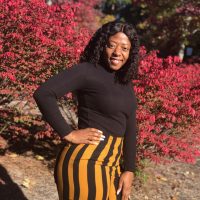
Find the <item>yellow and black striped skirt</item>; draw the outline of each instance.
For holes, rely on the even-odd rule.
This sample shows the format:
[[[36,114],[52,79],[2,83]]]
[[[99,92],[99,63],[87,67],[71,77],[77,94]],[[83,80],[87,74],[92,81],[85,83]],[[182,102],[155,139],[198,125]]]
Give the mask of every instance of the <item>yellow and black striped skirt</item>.
[[[99,145],[81,144],[71,144],[69,143],[64,146],[59,153],[56,160],[55,171],[54,175],[59,197],[59,200],[114,200],[121,199],[120,195],[117,195],[116,192],[118,187],[119,179],[121,173],[119,164],[122,151],[123,141],[123,137],[114,137],[110,135],[106,137],[104,141],[100,141]]]

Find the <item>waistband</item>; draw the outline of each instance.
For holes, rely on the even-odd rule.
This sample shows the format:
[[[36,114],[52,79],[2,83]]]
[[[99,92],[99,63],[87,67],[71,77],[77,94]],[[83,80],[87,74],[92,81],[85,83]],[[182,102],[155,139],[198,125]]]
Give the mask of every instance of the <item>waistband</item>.
[[[122,152],[123,142],[123,137],[118,137],[110,135],[103,140],[105,141],[100,141],[98,145],[86,144],[77,144],[67,143],[64,148],[63,151],[73,151],[73,153],[71,153],[70,160],[75,161],[82,160],[86,160],[89,162],[93,162],[94,164],[106,166],[116,166],[116,168],[119,164],[119,160]]]

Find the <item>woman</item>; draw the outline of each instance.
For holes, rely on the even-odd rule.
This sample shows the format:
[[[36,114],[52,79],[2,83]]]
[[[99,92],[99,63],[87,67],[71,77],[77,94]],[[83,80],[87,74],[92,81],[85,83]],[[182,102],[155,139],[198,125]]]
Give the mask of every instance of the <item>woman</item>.
[[[45,119],[54,129],[66,143],[57,157],[55,169],[55,180],[57,187],[60,200],[76,199],[85,200],[112,200],[119,199],[126,200],[130,198],[131,186],[133,180],[135,168],[136,142],[136,98],[133,90],[132,79],[136,77],[137,73],[137,67],[138,51],[139,47],[137,35],[132,25],[120,22],[109,22],[101,27],[92,37],[81,56],[80,63],[59,73],[48,80],[37,89],[34,94],[34,98],[37,103],[39,108]],[[60,113],[56,100],[71,91],[76,91],[78,102],[78,130],[72,130]],[[120,159],[123,155],[123,172],[120,171]]]

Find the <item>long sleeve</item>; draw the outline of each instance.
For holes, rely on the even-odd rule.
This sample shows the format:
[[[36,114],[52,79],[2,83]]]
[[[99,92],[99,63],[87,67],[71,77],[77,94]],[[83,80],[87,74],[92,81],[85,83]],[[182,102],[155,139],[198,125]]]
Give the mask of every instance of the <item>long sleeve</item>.
[[[124,139],[123,150],[124,168],[125,171],[130,171],[134,172],[136,168],[135,161],[136,163],[136,134],[137,130],[136,125],[136,110],[137,109],[133,110],[127,121],[127,125],[125,134]]]
[[[80,89],[84,87],[86,83],[85,79],[86,75],[86,65],[82,64],[83,65],[80,64],[64,70],[56,75],[48,79],[47,81],[40,85],[34,93],[33,96],[44,118],[51,126],[60,136],[61,138],[63,137],[72,131],[72,129],[67,123],[62,115],[60,111],[57,103],[57,99],[65,95],[66,93]]]

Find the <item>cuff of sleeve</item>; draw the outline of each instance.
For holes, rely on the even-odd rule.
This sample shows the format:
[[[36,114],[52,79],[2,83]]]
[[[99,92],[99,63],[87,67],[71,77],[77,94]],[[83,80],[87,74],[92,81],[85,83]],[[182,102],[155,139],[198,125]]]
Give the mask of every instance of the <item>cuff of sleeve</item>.
[[[136,170],[136,165],[135,160],[130,160],[132,161],[128,160],[124,160],[123,166],[124,168],[123,169],[124,171],[128,171],[135,172]]]
[[[124,169],[124,171],[129,171],[134,173],[136,171],[136,167],[134,166],[135,167],[131,167],[125,166]]]
[[[67,129],[63,129],[63,130],[58,132],[58,134],[60,137],[62,139],[72,131],[74,130],[70,127],[67,127]]]

